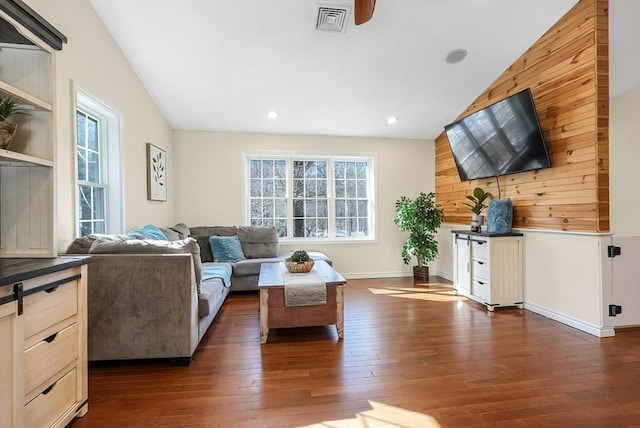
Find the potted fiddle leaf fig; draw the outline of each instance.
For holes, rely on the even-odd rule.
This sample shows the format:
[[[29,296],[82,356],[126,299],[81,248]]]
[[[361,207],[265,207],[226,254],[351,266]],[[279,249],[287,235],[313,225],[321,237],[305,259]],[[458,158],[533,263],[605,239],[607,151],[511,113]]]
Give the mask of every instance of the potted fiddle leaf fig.
[[[395,204],[395,216],[394,221],[401,231],[409,232],[409,236],[402,249],[402,257],[405,264],[409,264],[412,258],[416,257],[417,265],[413,267],[414,279],[424,282],[428,282],[429,272],[427,264],[435,259],[438,253],[438,245],[435,235],[444,219],[443,209],[434,201],[435,196],[433,192],[426,194],[422,191],[415,200],[402,196]]]
[[[465,197],[473,203],[464,203],[464,205],[468,206],[472,212],[471,230],[475,232],[480,232],[482,226],[484,222],[484,217],[482,214],[483,210],[487,207],[488,203],[487,199],[491,199],[492,197],[491,193],[484,191],[481,187],[476,187],[473,191],[473,196],[469,195]]]
[[[7,96],[0,98],[0,149],[8,149],[17,130],[17,124],[11,122],[6,120],[13,116],[22,115],[30,115],[28,111],[18,106],[12,98]]]

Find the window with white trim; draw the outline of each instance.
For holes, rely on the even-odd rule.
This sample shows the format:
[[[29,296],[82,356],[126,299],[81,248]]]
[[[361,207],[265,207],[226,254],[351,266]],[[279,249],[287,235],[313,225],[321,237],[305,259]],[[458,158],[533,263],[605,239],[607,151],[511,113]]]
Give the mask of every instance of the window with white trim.
[[[77,88],[76,93],[76,184],[76,232],[78,237],[96,233],[121,233],[123,224],[120,140],[120,117],[106,106]]]
[[[247,213],[247,223],[256,226],[275,226],[281,238],[307,239],[374,240],[373,159],[368,157],[279,156],[273,157],[251,155],[247,157],[246,179],[248,184]]]

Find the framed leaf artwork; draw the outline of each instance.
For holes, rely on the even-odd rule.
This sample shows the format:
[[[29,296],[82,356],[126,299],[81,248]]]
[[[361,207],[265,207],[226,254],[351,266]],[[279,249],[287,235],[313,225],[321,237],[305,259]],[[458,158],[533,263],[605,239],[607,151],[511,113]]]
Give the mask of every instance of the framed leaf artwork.
[[[161,201],[167,201],[166,171],[166,165],[167,161],[166,156],[166,152],[153,144],[148,143],[146,144],[147,154],[147,196],[148,200]]]

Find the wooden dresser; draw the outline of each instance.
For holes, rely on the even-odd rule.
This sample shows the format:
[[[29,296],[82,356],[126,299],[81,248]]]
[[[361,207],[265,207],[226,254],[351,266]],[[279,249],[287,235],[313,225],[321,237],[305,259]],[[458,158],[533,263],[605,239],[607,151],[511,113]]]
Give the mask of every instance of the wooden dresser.
[[[87,265],[90,257],[60,257],[48,259],[0,259],[0,365],[0,428],[64,427],[75,417],[83,416],[87,411],[88,404],[87,359]]]

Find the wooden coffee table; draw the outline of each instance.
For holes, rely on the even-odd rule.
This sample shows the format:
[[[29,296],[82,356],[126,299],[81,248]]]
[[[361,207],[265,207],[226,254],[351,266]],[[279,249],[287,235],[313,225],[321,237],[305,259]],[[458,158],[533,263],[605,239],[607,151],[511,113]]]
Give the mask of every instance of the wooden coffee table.
[[[339,339],[343,338],[344,307],[343,294],[343,288],[346,281],[342,276],[323,260],[316,260],[312,269],[323,279],[327,286],[327,299],[325,305],[299,306],[285,306],[283,271],[284,267],[283,263],[262,263],[258,283],[260,293],[260,324],[261,344],[267,343],[269,328],[281,328],[319,326],[335,324]]]

